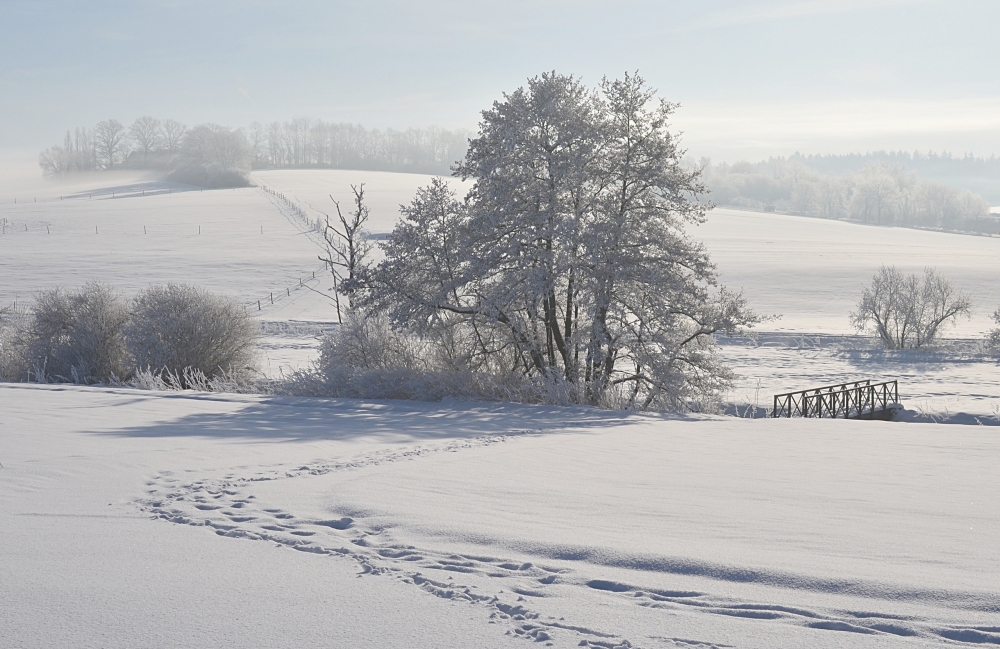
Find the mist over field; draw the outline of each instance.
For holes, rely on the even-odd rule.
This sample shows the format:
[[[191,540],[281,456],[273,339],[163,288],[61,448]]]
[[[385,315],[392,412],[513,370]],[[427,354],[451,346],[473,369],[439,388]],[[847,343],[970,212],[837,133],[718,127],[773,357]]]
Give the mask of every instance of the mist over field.
[[[995,34],[1000,5],[984,0],[808,0],[409,2],[11,2],[1,9],[7,31],[0,41],[0,613],[0,645],[23,647],[587,647],[591,649],[925,647],[1000,644],[1000,281],[1000,91]]]

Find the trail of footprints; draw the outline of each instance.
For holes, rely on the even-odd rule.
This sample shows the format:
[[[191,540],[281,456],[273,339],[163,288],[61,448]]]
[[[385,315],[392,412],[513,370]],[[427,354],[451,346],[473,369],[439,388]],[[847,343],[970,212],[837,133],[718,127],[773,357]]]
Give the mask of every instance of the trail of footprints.
[[[248,477],[231,474],[221,478],[187,482],[172,472],[162,472],[147,482],[147,495],[138,505],[153,516],[173,523],[207,527],[220,536],[272,542],[299,551],[346,558],[358,564],[362,574],[389,575],[438,597],[486,607],[491,622],[508,626],[506,633],[551,647],[555,634],[570,634],[580,647],[595,649],[629,649],[637,646],[624,637],[540,614],[529,606],[530,599],[550,596],[546,589],[554,584],[588,588],[642,607],[711,614],[800,625],[816,629],[862,634],[878,634],[966,644],[1000,644],[1000,627],[942,627],[924,619],[858,611],[814,611],[802,608],[735,601],[700,592],[651,590],[605,580],[587,578],[573,571],[482,556],[454,555],[379,541],[379,532],[350,517],[329,520],[299,519],[292,513],[262,505],[251,492],[255,482],[314,475],[422,456],[431,453],[502,443],[532,430],[512,434],[494,435],[437,446],[378,452],[354,461],[265,470]],[[648,637],[660,646],[712,649],[729,646],[684,638]],[[455,582],[464,575],[468,584]]]

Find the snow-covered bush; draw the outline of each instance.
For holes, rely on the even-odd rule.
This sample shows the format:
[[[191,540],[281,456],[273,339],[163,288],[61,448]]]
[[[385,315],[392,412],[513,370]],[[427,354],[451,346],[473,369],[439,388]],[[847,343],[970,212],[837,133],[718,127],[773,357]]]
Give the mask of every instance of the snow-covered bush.
[[[57,289],[41,292],[30,310],[0,312],[0,379],[14,381],[102,383],[162,389],[191,389],[248,392],[259,388],[256,354],[260,328],[238,303],[188,285],[151,286],[132,300],[125,300],[113,288],[93,282],[74,292]]]
[[[58,288],[41,292],[31,310],[17,319],[4,336],[4,378],[10,380],[55,381],[81,383],[103,382],[126,375],[129,369],[123,329],[128,319],[128,310],[125,302],[113,288],[97,283],[91,283],[76,291],[66,291]]]
[[[132,366],[170,374],[187,387],[194,387],[185,377],[185,370],[201,371],[209,380],[226,374],[238,376],[256,375],[256,350],[259,338],[259,326],[238,303],[190,285],[169,284],[148,287],[132,301],[130,319],[124,330],[127,348]]]
[[[412,332],[393,329],[384,314],[365,315],[357,311],[349,311],[343,324],[323,339],[318,360],[313,371],[296,373],[283,387],[290,394],[347,398],[366,398],[435,401],[450,397],[483,400],[565,404],[571,402],[566,393],[543,382],[531,380],[516,372],[496,372],[474,371],[453,362],[434,345]]]
[[[944,328],[952,324],[960,316],[970,317],[972,304],[969,296],[955,287],[932,268],[925,268],[923,278],[913,274],[905,276],[893,266],[882,266],[874,276],[871,285],[865,288],[856,312],[850,314],[852,325],[860,332],[876,335],[887,349],[918,349],[932,344]]]

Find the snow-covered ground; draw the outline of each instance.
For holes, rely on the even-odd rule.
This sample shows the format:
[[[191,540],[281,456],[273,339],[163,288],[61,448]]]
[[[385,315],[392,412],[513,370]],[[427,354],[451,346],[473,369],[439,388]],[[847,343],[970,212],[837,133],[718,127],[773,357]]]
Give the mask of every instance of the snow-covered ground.
[[[814,218],[717,209],[710,212],[707,222],[689,231],[694,238],[704,241],[721,273],[721,282],[732,288],[743,288],[750,304],[762,313],[782,315],[778,321],[765,325],[764,329],[799,333],[852,334],[849,318],[864,288],[881,265],[894,265],[906,273],[921,273],[924,267],[933,267],[974,298],[976,312],[971,320],[958,322],[958,326],[946,335],[980,338],[992,324],[989,315],[1000,306],[1000,236],[978,236],[889,227],[881,227]]]
[[[594,410],[458,403],[371,402],[0,384],[0,646],[162,647],[518,647],[528,641],[560,647],[869,647],[1000,643],[1000,474],[1000,440],[993,426],[634,415]],[[717,210],[691,234],[705,241],[727,285],[744,290],[755,309],[784,316],[766,325],[757,342],[722,339],[722,353],[745,378],[730,397],[735,406],[768,405],[773,393],[862,378],[897,379],[907,408],[992,423],[1000,412],[1000,367],[977,346],[999,301],[1000,239],[872,227],[802,218]],[[33,185],[28,203],[16,183],[1,184],[0,303],[29,299],[40,289],[100,279],[129,292],[153,282],[189,281],[232,296],[261,314],[269,372],[304,366],[315,353],[316,338],[335,321],[317,256],[321,247],[308,222],[331,208],[329,193],[349,204],[351,183],[366,182],[374,233],[385,233],[426,176],[339,171],[272,171],[253,174],[261,187],[206,192],[135,174],[90,177],[68,185]],[[914,270],[933,265],[974,296],[978,313],[932,353],[887,353],[851,333],[847,317],[863,286],[883,262]]]
[[[690,418],[509,405],[439,404],[154,393],[114,389],[0,385],[0,530],[0,622],[6,646],[462,647],[524,646],[524,638],[557,647],[903,647],[1000,641],[1000,563],[995,547],[1000,528],[1000,440],[990,427],[871,422]]]

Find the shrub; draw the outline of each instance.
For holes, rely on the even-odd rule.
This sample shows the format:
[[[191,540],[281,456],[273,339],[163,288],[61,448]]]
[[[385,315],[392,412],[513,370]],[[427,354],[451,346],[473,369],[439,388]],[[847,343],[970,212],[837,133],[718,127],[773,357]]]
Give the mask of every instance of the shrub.
[[[282,389],[291,394],[342,398],[391,399],[434,401],[449,398],[560,405],[568,405],[576,400],[572,385],[558,377],[546,378],[526,377],[518,372],[483,367],[442,351],[441,341],[429,341],[410,331],[392,328],[386,315],[349,311],[342,325],[322,339],[319,358],[312,371],[294,374]]]
[[[1000,351],[1000,309],[997,309],[991,316],[994,321],[998,326],[990,331],[987,340],[987,345],[990,350],[996,351]]]
[[[255,352],[259,336],[259,326],[238,303],[188,285],[151,286],[129,302],[108,286],[92,283],[74,292],[57,289],[41,292],[31,310],[0,310],[0,379],[15,381],[102,383],[161,389],[190,389],[247,392],[256,391],[259,386]]]
[[[76,291],[67,291],[57,288],[40,293],[32,310],[14,323],[5,343],[8,353],[7,373],[22,380],[49,381],[65,381],[77,383],[104,382],[127,375],[129,369],[123,331],[128,318],[128,310],[120,295],[111,287],[97,283],[90,283]]]
[[[943,328],[953,323],[958,316],[963,315],[967,317],[971,316],[971,300],[968,295],[958,290],[946,279],[937,274],[933,268],[925,268],[922,279],[914,274],[905,276],[894,267],[882,266],[874,276],[871,285],[864,290],[856,312],[850,314],[852,325],[859,331],[877,335],[887,349],[921,348],[933,343]]]
[[[224,375],[241,376],[256,374],[256,349],[259,339],[259,326],[238,303],[189,285],[169,284],[165,286],[150,286],[133,300],[130,320],[125,330],[125,340],[134,367],[162,371],[179,378],[184,387],[194,387],[185,370],[198,370],[210,380]]]

